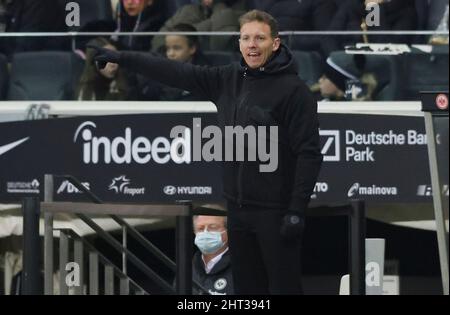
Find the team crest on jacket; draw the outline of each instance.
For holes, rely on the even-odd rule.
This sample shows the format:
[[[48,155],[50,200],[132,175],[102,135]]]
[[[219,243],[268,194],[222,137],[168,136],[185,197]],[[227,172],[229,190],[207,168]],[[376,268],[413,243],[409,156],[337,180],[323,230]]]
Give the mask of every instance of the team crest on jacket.
[[[223,290],[227,285],[227,280],[224,278],[219,278],[221,279],[216,280],[214,284],[214,288],[217,290]]]

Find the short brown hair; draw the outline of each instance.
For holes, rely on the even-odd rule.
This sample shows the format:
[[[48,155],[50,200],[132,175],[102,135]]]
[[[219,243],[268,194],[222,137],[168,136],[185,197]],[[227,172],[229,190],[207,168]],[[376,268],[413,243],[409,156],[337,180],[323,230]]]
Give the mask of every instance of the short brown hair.
[[[258,10],[252,10],[242,15],[239,19],[240,27],[241,29],[243,25],[247,23],[253,22],[255,21],[264,23],[270,26],[271,31],[271,35],[274,39],[278,37],[278,24],[274,17],[269,14],[266,12]]]

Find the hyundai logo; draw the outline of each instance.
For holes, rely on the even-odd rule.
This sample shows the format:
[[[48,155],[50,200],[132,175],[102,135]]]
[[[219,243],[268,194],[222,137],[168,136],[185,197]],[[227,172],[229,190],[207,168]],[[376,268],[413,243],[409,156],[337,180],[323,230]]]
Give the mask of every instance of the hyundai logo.
[[[163,190],[166,195],[174,195],[176,194],[176,190],[177,190],[175,186],[165,186]]]

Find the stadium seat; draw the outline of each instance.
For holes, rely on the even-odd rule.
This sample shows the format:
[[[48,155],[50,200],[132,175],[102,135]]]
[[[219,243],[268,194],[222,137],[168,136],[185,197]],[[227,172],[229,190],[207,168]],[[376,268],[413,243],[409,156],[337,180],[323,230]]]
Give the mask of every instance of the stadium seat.
[[[231,52],[217,51],[206,51],[202,53],[207,57],[212,66],[217,66],[226,65],[238,60],[235,53]]]
[[[45,52],[34,52],[18,53],[13,55],[11,69],[9,90],[8,91],[8,100],[71,100],[73,97],[73,92],[79,78],[83,66],[83,62],[79,56],[71,52],[43,51]]]
[[[299,76],[310,86],[318,81],[322,73],[321,66],[321,62],[320,55],[315,52],[297,51],[293,51],[294,58],[296,59],[298,67]]]
[[[175,0],[175,1],[177,8],[179,8],[185,5],[195,3],[195,1],[191,0]]]
[[[374,74],[378,82],[378,85],[373,98],[376,101],[389,101],[401,99],[401,93],[399,77],[398,73],[399,69],[396,59],[398,57],[386,56],[378,56],[374,55],[372,56],[368,56],[365,68],[365,72],[372,73]]]
[[[366,73],[373,73],[378,83],[373,96],[372,96],[375,101],[399,100],[402,98],[402,91],[400,83],[401,77],[401,69],[398,58],[403,58],[403,56],[373,55],[366,55],[366,60],[363,72]],[[342,66],[346,65],[349,72],[354,74],[358,72],[352,60],[353,60],[354,56],[343,51],[336,51],[330,55],[336,63]]]
[[[7,60],[5,56],[0,54],[0,100],[4,100],[6,96],[6,92],[7,88],[8,77]]]
[[[449,83],[449,62],[448,45],[442,46],[435,46],[433,52],[429,53],[413,53],[402,56],[402,62],[403,74],[402,81],[404,100],[416,100],[420,99],[420,92],[427,91],[448,91]]]
[[[380,55],[367,55],[364,72],[374,73],[378,82],[378,86],[373,97],[375,101],[399,100],[404,101],[420,99],[420,92],[425,91],[448,91],[449,74],[448,65],[448,46],[435,46],[433,52],[428,53],[413,49],[411,53],[396,56]],[[353,56],[341,51],[330,54],[339,63],[345,60],[345,58],[351,59]],[[343,62],[343,64],[348,64],[348,62]]]

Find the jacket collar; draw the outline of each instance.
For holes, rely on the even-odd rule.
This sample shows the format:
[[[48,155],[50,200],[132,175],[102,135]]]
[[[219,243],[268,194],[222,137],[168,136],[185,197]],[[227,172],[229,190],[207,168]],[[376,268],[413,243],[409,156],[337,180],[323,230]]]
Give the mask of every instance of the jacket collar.
[[[266,63],[262,66],[256,69],[249,68],[245,61],[243,57],[241,57],[240,65],[241,71],[246,77],[247,75],[254,76],[259,76],[268,74],[270,75],[274,74],[289,73],[297,74],[297,68],[295,60],[292,53],[289,48],[285,44],[281,44],[279,49],[275,52],[272,55]]]

